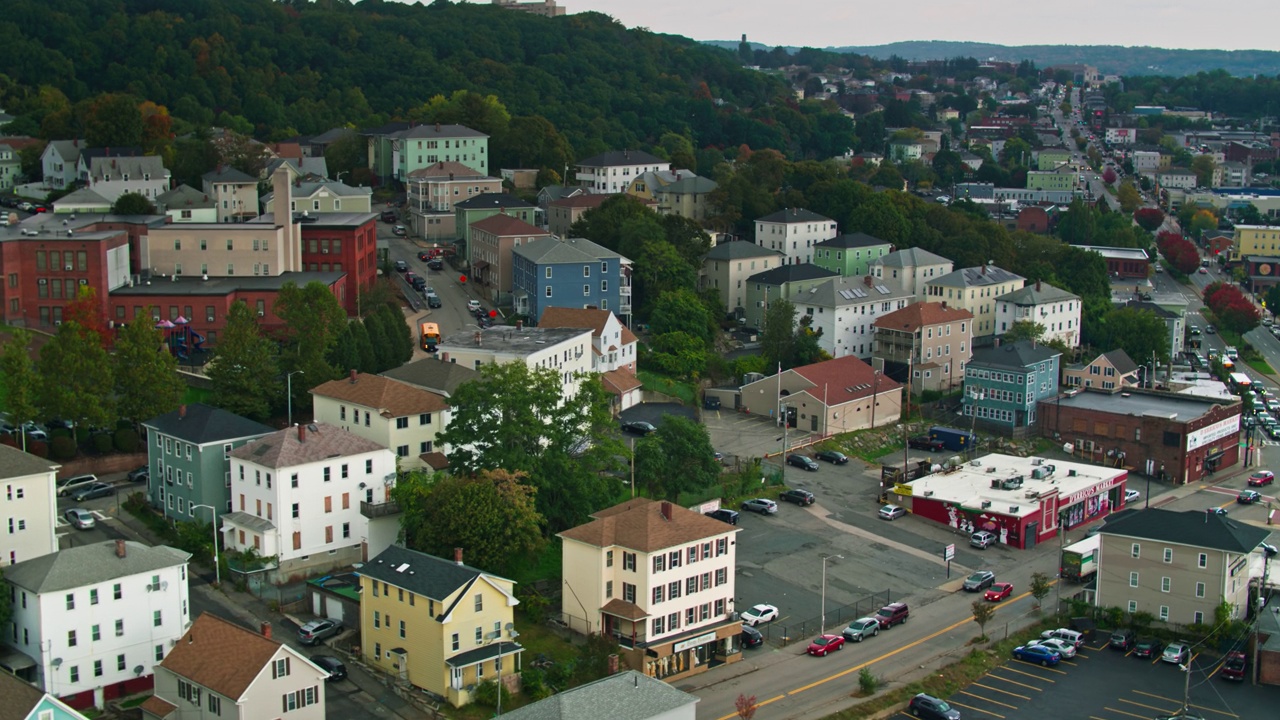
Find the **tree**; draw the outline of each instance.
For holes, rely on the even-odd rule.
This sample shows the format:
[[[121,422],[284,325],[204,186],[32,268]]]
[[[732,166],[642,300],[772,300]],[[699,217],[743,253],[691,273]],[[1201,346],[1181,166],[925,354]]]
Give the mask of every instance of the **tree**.
[[[1162,363],[1169,360],[1170,334],[1165,322],[1152,311],[1134,307],[1117,307],[1104,313],[1100,319],[1100,327],[1094,333],[1089,343],[1095,347],[1120,348],[1139,363],[1155,355]]]
[[[1204,303],[1212,310],[1220,325],[1236,333],[1243,334],[1258,326],[1261,318],[1259,310],[1252,302],[1237,286],[1219,282],[1215,282],[1206,287],[1203,293]]]
[[[397,367],[412,359],[414,350],[414,337],[404,314],[398,305],[384,303],[378,310],[384,318],[384,328],[387,334],[389,345],[389,357],[392,364],[388,367]]]
[[[1104,171],[1102,175],[1103,181],[1107,184],[1114,184],[1117,178],[1116,172],[1109,165]]]
[[[1007,332],[1002,335],[1002,342],[1007,343],[1012,343],[1021,340],[1038,340],[1042,339],[1046,331],[1045,326],[1032,320],[1021,320],[1013,323]]]
[[[1274,284],[1269,287],[1265,297],[1264,305],[1272,315],[1280,314],[1280,284]]]
[[[974,600],[971,605],[971,609],[973,620],[980,626],[980,639],[985,639],[985,626],[995,614],[995,606],[984,600]]]
[[[284,323],[281,367],[285,372],[300,371],[305,375],[305,381],[294,383],[294,403],[301,403],[306,400],[309,389],[339,376],[346,368],[335,369],[329,362],[329,354],[347,324],[346,313],[327,285],[314,281],[301,288],[292,282],[285,283],[280,290],[275,306],[275,312]]]
[[[712,340],[715,327],[704,303],[691,289],[682,288],[665,292],[658,298],[650,315],[650,331],[656,335],[672,332],[683,332],[704,342],[708,342]]]
[[[31,334],[27,329],[18,328],[13,330],[9,341],[0,352],[0,393],[5,399],[5,406],[9,423],[25,431],[25,423],[36,421],[39,414],[38,391],[40,379],[30,355],[30,346]],[[25,448],[25,439],[20,446]]]
[[[211,383],[212,403],[230,412],[260,421],[269,418],[273,398],[279,397],[280,383],[278,378],[279,368],[277,345],[261,334],[254,312],[241,300],[232,303],[227,315],[227,324],[220,335],[214,359],[205,371]]]
[[[166,347],[161,333],[149,321],[150,311],[138,315],[134,322],[127,323],[119,332],[115,344],[113,358],[115,385],[119,416],[136,424],[170,411],[178,406],[186,389],[185,384],[177,372],[177,359]]]
[[[698,379],[704,375],[710,358],[707,342],[682,331],[675,331],[653,336],[651,341],[650,350],[646,357],[646,361],[654,370],[673,377],[692,379]]]
[[[1207,154],[1199,154],[1194,157],[1191,163],[1191,169],[1195,173],[1197,180],[1197,186],[1205,188],[1209,188],[1214,186],[1214,177],[1216,169],[1216,163],[1213,157]]]
[[[350,173],[358,169],[368,168],[367,150],[368,146],[366,138],[351,129],[326,147],[324,153],[327,169],[332,176],[337,177],[339,173]]]
[[[708,432],[705,426],[681,415],[668,415],[658,427],[657,431],[641,439],[635,446],[635,464],[636,480],[647,488],[650,497],[676,501],[681,493],[698,491],[714,484],[720,475],[721,467],[715,458]]]
[[[1154,232],[1161,227],[1164,221],[1165,217],[1164,213],[1158,208],[1139,208],[1134,214],[1134,219],[1140,227],[1149,232]]]
[[[790,368],[794,354],[795,326],[795,316],[794,305],[785,299],[775,299],[770,302],[764,318],[764,325],[760,334],[761,354],[765,359],[770,373],[776,372],[779,366],[785,369]]]
[[[1195,271],[1199,264],[1199,253],[1195,246],[1179,234],[1165,231],[1157,235],[1157,247],[1166,260],[1167,264],[1183,274],[1189,274]]]
[[[1030,591],[1038,606],[1041,604],[1044,598],[1048,596],[1052,584],[1048,575],[1041,572],[1036,572],[1031,576]]]
[[[120,215],[153,215],[156,211],[155,207],[142,193],[130,192],[120,196],[112,206],[112,213]]]
[[[1218,227],[1218,219],[1212,210],[1206,209],[1199,209],[1192,216],[1188,231],[1191,237],[1196,238],[1201,238],[1206,232],[1214,230]]]
[[[1132,215],[1141,205],[1141,196],[1138,190],[1130,181],[1126,180],[1120,186],[1117,191],[1117,198],[1120,204],[1121,210],[1126,214]]]
[[[105,94],[77,106],[77,110],[81,112],[86,144],[90,147],[136,147],[142,145],[144,130],[143,116],[136,98],[122,94]]]
[[[736,714],[740,720],[753,720],[756,712],[759,706],[755,695],[747,696],[744,694],[740,694],[735,701]]]
[[[40,375],[38,404],[44,417],[72,420],[78,425],[107,426],[115,419],[114,396],[107,390],[113,387],[110,359],[95,333],[82,329],[77,322],[64,319],[56,334],[41,350],[38,366]]]
[[[452,548],[462,548],[467,562],[475,567],[502,574],[507,574],[525,565],[544,544],[541,528],[543,519],[536,509],[536,489],[523,482],[522,474],[498,470],[488,470],[472,475],[445,475],[431,483],[425,494],[419,480],[407,480],[403,490],[398,483],[391,494],[404,513],[401,521],[405,532],[406,545],[415,550],[442,557],[452,557]]]

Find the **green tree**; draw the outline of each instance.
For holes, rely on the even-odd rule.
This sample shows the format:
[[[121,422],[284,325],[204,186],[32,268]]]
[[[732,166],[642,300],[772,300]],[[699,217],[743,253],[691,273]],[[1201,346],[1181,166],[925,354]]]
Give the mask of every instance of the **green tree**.
[[[269,418],[274,398],[279,397],[280,390],[278,353],[276,344],[261,334],[254,312],[241,300],[232,303],[227,315],[226,325],[220,334],[214,359],[205,371],[211,383],[212,403],[230,412],[260,421]]]
[[[683,332],[706,343],[712,340],[715,327],[704,303],[692,290],[684,288],[662,293],[658,298],[650,317],[649,323],[651,332],[657,335],[673,332]]]
[[[1169,360],[1170,336],[1168,328],[1163,320],[1150,311],[1134,307],[1119,307],[1106,312],[1101,319],[1101,329],[1089,343],[1096,347],[1122,348],[1134,361],[1143,362],[1155,355],[1162,363]]]
[[[971,603],[971,609],[973,620],[980,626],[980,639],[985,639],[985,625],[994,617],[995,611],[995,605],[984,600],[976,600]]]
[[[1040,572],[1036,572],[1031,576],[1030,591],[1038,606],[1040,605],[1051,590],[1052,582],[1047,574]]]
[[[177,359],[166,347],[161,333],[150,322],[141,319],[150,317],[150,312],[138,315],[139,320],[126,324],[117,335],[113,357],[115,385],[119,416],[136,424],[170,411],[178,406],[186,389],[185,384],[177,372]]]
[[[384,327],[387,333],[390,347],[389,357],[392,363],[390,367],[396,367],[407,362],[412,359],[414,348],[414,337],[404,314],[397,305],[383,304],[378,310],[384,317]]]
[[[385,313],[375,312],[364,318],[362,322],[369,340],[376,372],[382,372],[396,366],[391,332],[395,330],[387,325]]]
[[[1204,233],[1214,230],[1218,227],[1218,219],[1212,210],[1206,209],[1201,209],[1194,212],[1188,230],[1189,235],[1193,238],[1199,238],[1203,237]]]
[[[1127,180],[1121,183],[1117,191],[1117,198],[1120,204],[1121,210],[1127,215],[1132,215],[1141,205],[1141,197],[1139,192],[1132,182]]]
[[[16,328],[0,354],[0,393],[5,399],[5,408],[8,415],[8,422],[16,427],[25,428],[25,423],[36,421],[39,414],[39,376],[30,354],[31,333],[27,329]],[[25,437],[19,446],[25,448]]]
[[[73,420],[79,425],[108,426],[115,418],[114,397],[103,389],[113,388],[110,360],[96,333],[84,331],[78,323],[64,320],[54,337],[41,350],[38,366],[40,377],[38,401],[43,417]]]
[[[681,415],[667,415],[656,431],[637,442],[635,449],[635,464],[636,480],[647,489],[650,497],[677,501],[681,493],[698,491],[714,485],[720,475],[721,467],[715,459],[709,435],[705,426]]]
[[[346,313],[328,286],[319,282],[311,282],[301,288],[289,281],[281,287],[275,306],[275,312],[284,323],[281,365],[285,372],[300,371],[305,375],[305,381],[293,383],[295,405],[306,402],[309,389],[337,377],[348,368],[336,369],[329,363],[330,352],[346,326]]]
[[[120,196],[112,206],[111,213],[122,215],[153,215],[156,211],[155,207],[142,193],[130,192]]]
[[[779,366],[785,369],[791,368],[794,355],[795,327],[795,312],[793,304],[783,299],[777,299],[770,302],[764,318],[764,326],[760,334],[761,354],[767,365],[769,374],[776,372]]]
[[[1002,335],[1002,342],[1011,343],[1021,340],[1038,340],[1042,339],[1046,331],[1045,326],[1032,320],[1021,320],[1013,323],[1007,332]]]
[[[707,344],[702,340],[682,331],[675,331],[653,336],[649,353],[645,356],[645,361],[657,371],[678,378],[697,379],[705,375],[710,357]]]
[[[351,173],[356,170],[368,167],[368,146],[367,139],[355,131],[351,130],[327,146],[324,152],[326,167],[331,176],[339,177],[338,173]],[[349,176],[345,181],[349,184],[355,184]]]
[[[543,520],[536,508],[536,489],[523,481],[521,474],[497,470],[488,470],[472,475],[445,475],[431,481],[424,491],[422,480],[410,480],[392,489],[392,497],[403,510],[402,523],[408,548],[442,557],[451,557],[453,548],[463,548],[465,560],[474,567],[501,574],[509,574],[525,566],[545,543],[542,533]]]
[[[507,163],[502,167],[539,168],[561,173],[574,162],[575,156],[572,148],[565,136],[548,120],[540,115],[512,117],[505,130],[491,140],[492,154],[496,162]]]
[[[81,112],[86,144],[91,147],[136,147],[142,145],[144,133],[144,123],[138,100],[128,95],[120,94],[105,94],[77,106],[77,110]]]
[[[1199,154],[1194,157],[1191,163],[1191,169],[1195,173],[1197,180],[1197,186],[1206,188],[1213,187],[1213,179],[1216,168],[1216,162],[1212,156],[1205,154]]]

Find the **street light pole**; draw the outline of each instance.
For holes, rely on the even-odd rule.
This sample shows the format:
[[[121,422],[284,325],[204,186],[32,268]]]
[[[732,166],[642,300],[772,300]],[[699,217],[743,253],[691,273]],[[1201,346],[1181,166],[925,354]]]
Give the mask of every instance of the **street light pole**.
[[[836,555],[832,556],[822,556],[822,578],[821,601],[820,635],[825,634],[825,603],[826,581],[826,569],[827,561],[833,558],[839,559],[843,559],[843,555]]]
[[[204,504],[198,504],[191,506],[194,508],[208,508],[211,512],[211,524],[213,528],[213,545],[215,568],[215,583],[220,587],[220,569],[218,543],[219,537],[217,529],[217,524],[216,508],[210,505]]]
[[[294,374],[306,374],[301,370],[296,370],[291,372],[287,373],[287,425],[292,428],[292,402],[291,379]]]

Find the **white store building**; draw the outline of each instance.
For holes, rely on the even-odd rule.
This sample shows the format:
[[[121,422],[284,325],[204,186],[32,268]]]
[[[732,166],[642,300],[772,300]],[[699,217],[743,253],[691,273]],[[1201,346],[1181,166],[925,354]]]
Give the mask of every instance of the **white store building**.
[[[523,362],[530,369],[549,368],[558,372],[562,385],[561,397],[568,398],[577,394],[580,378],[592,372],[593,341],[591,328],[548,328],[517,325],[494,327],[482,330],[457,332],[445,337],[439,347],[441,361],[456,363],[478,371],[485,364]]]
[[[835,238],[837,234],[837,223],[831,219],[801,208],[788,208],[760,218],[755,221],[755,242],[761,247],[783,253],[788,264],[812,263],[816,244]]]

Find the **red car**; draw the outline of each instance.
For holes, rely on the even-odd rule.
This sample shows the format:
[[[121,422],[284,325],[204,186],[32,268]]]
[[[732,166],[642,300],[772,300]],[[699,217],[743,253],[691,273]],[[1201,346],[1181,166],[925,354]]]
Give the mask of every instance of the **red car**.
[[[1248,485],[1259,487],[1272,484],[1274,480],[1274,473],[1267,470],[1263,470],[1253,473],[1248,479]]]
[[[984,598],[986,601],[998,602],[1011,596],[1013,589],[1013,584],[1005,582],[997,582],[985,591]]]
[[[815,639],[809,646],[807,650],[808,654],[816,656],[824,656],[832,651],[837,651],[842,649],[845,643],[844,636],[837,634],[825,634]]]

